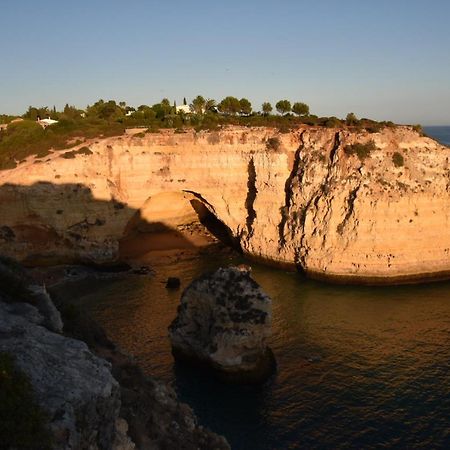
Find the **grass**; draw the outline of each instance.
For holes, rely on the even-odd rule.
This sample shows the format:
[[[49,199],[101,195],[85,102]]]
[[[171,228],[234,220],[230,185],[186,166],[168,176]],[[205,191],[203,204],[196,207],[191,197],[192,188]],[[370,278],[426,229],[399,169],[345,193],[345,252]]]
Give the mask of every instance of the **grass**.
[[[32,386],[28,379],[15,365],[13,357],[7,353],[0,353],[0,449],[16,449],[43,450],[52,448],[52,440],[51,435],[47,427],[48,418],[38,405],[35,398]]]
[[[34,121],[26,120],[9,125],[6,131],[0,132],[0,170],[8,169],[16,167],[17,161],[21,161],[32,154],[41,157],[48,155],[50,150],[64,150],[79,144],[81,140],[74,140],[76,139],[114,136],[123,134],[125,127],[124,125],[116,122],[109,122],[104,120],[91,118],[89,119],[67,120],[62,120],[56,124],[44,129]]]

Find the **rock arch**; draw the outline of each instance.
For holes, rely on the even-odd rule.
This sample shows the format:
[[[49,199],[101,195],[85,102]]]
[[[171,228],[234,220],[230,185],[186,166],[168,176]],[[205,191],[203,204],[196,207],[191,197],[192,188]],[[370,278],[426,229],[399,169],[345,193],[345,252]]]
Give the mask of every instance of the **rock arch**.
[[[150,251],[182,249],[192,249],[209,245],[217,239],[227,245],[232,246],[238,246],[229,228],[216,216],[213,205],[209,203],[199,194],[192,191],[185,190],[183,191],[163,191],[148,197],[143,204],[133,215],[124,228],[123,234],[119,241],[119,257],[124,258],[137,257]]]

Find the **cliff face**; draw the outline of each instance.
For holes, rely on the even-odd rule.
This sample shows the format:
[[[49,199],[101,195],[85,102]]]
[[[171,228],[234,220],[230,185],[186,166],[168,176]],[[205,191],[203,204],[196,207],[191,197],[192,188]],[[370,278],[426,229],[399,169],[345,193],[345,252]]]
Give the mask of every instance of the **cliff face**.
[[[282,265],[296,267],[313,276],[363,282],[383,282],[450,275],[450,150],[406,127],[387,128],[378,133],[306,127],[284,135],[267,128],[229,128],[219,132],[179,133],[168,131],[139,137],[130,135],[85,143],[92,150],[92,155],[78,154],[72,159],[65,159],[60,151],[39,162],[29,158],[14,170],[0,172],[0,252],[36,262],[42,257],[88,259],[100,262],[117,258],[120,238],[144,223],[149,230],[175,229],[190,220],[189,202],[208,210],[222,222],[247,254]],[[357,142],[365,143],[373,140],[375,147],[364,160],[344,148]],[[403,156],[403,165],[392,161],[395,151]]]

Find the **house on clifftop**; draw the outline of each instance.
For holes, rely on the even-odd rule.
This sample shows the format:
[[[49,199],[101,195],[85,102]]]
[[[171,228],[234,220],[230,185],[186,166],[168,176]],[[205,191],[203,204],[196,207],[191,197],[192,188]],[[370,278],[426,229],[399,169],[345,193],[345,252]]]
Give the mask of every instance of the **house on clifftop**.
[[[38,118],[37,122],[45,129],[47,127],[54,124],[58,123],[58,121],[50,118],[42,119]]]

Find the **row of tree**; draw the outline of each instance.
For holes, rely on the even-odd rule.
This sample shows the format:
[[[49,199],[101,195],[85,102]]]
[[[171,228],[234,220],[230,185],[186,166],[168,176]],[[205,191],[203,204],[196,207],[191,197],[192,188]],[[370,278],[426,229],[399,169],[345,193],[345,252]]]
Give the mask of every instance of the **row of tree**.
[[[253,112],[251,103],[248,99],[244,98],[239,99],[232,96],[227,96],[218,104],[212,99],[206,99],[199,94],[192,102],[190,106],[193,113],[202,114],[209,111],[220,112],[227,114],[234,115],[238,114],[243,115],[249,115]],[[309,116],[309,107],[306,103],[300,102],[295,102],[292,106],[290,101],[285,99],[277,102],[275,106],[277,112],[283,115],[287,114],[291,112],[299,116]],[[268,115],[272,113],[273,109],[272,105],[268,102],[263,102],[261,110],[263,114]]]
[[[100,100],[88,107],[84,111],[66,104],[63,111],[58,112],[55,107],[51,109],[47,107],[29,107],[23,117],[34,121],[40,118],[51,117],[55,119],[76,119],[82,117],[95,117],[106,120],[116,120],[133,115],[140,118],[153,119],[162,119],[167,116],[176,114],[181,111],[177,107],[175,101],[172,105],[168,99],[166,98],[151,106],[141,105],[136,108],[130,107],[124,102],[117,103],[113,100],[106,101]],[[214,100],[198,95],[189,105],[190,112],[199,115],[218,112],[228,115],[235,115],[248,116],[254,113],[251,102],[246,98],[239,99],[232,96],[227,96],[218,103]],[[275,105],[275,109],[280,115],[285,115],[291,112],[299,116],[309,116],[309,105],[298,101],[292,105],[289,100],[280,100]],[[273,112],[273,106],[268,102],[263,102],[261,110],[266,117]],[[182,104],[187,105],[186,98]],[[181,112],[187,112],[183,108]]]

